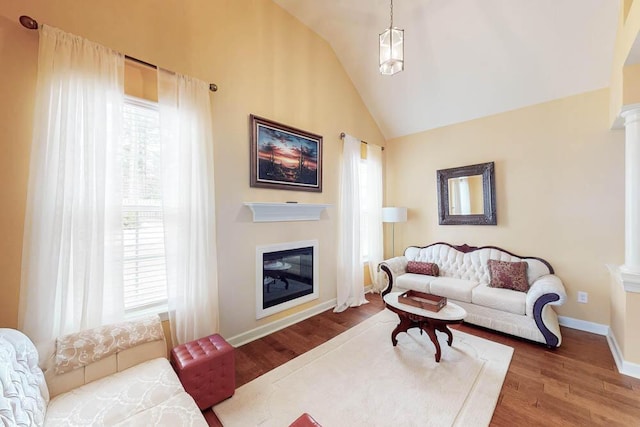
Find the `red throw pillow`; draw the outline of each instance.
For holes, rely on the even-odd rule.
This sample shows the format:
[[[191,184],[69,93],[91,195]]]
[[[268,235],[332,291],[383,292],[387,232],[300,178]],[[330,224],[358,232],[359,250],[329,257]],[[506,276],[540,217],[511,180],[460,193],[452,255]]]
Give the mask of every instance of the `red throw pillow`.
[[[410,273],[420,274],[432,276],[439,276],[439,268],[437,264],[433,263],[413,261],[409,261],[407,265],[407,272]]]
[[[529,288],[529,284],[527,278],[527,262],[511,262],[495,260],[489,260],[488,264],[490,276],[490,287],[510,289],[525,292],[527,292]]]

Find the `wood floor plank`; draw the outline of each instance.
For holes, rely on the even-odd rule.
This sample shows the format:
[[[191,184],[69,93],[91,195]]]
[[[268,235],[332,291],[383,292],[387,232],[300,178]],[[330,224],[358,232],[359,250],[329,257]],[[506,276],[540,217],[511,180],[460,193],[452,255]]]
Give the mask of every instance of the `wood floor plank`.
[[[607,367],[598,366],[587,362],[573,360],[566,358],[563,362],[563,369],[567,372],[577,376],[584,376],[586,375],[595,377],[606,383],[619,386],[619,387],[632,388],[634,384],[637,384],[637,379],[627,376],[618,374],[617,370],[612,370]]]
[[[537,404],[537,400],[532,404],[528,402],[533,398],[530,396],[523,400],[520,395],[514,394],[505,395],[500,405],[496,410],[492,419],[491,425],[510,426],[542,426],[546,427],[551,426],[576,426],[577,424],[569,422],[562,414],[558,414],[541,409]]]
[[[568,397],[572,394],[563,392],[557,394],[549,394],[549,391],[557,392],[557,389],[548,389],[545,393],[538,398],[537,408],[546,413],[552,413],[557,417],[561,418],[566,423],[573,425],[588,425],[591,421],[591,409],[582,405],[581,402],[576,402]]]
[[[622,403],[625,403],[632,406],[640,407],[640,391],[631,387],[625,387],[614,384],[605,381],[604,386],[604,390],[610,398]]]
[[[640,408],[635,403],[629,404],[612,399],[610,395],[603,391],[599,392],[576,387],[572,387],[570,396],[574,402],[584,405],[589,405],[592,413],[604,419],[611,421],[622,421],[627,425],[640,425]]]
[[[505,379],[504,383],[503,388],[509,388],[514,390],[518,390],[519,385],[519,381],[514,374],[508,373]]]
[[[545,369],[541,370],[541,374],[545,377],[551,378],[557,381],[566,383],[570,385],[595,390],[604,390],[604,384],[602,380],[596,377],[588,376],[578,376],[566,370],[560,365],[557,369]]]
[[[497,403],[491,423],[491,427],[534,426],[610,426],[615,425],[640,426],[640,379],[625,376],[618,373],[605,337],[562,327],[563,343],[559,349],[549,349],[542,345],[471,325],[461,324],[453,328],[514,348],[514,354]],[[236,348],[236,382],[239,387],[297,356],[318,346],[384,309],[384,305],[379,295],[366,295],[370,303],[338,313],[327,311],[272,334]],[[208,410],[207,420],[211,426],[220,426],[219,420]]]
[[[526,384],[519,384],[518,390],[508,390],[503,388],[501,391],[504,395],[502,402],[504,404],[509,402],[513,402],[517,401],[523,406],[527,406],[536,407],[538,400],[538,394],[529,392],[527,389],[528,388]]]

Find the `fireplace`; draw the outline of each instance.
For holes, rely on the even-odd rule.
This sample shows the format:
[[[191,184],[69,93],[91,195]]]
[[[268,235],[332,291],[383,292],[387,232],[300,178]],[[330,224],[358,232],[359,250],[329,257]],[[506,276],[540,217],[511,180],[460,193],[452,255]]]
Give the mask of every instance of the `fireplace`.
[[[318,240],[303,241],[279,244],[258,246],[256,252],[256,270],[257,274],[256,287],[256,318],[259,319],[318,298],[319,294],[318,267]]]

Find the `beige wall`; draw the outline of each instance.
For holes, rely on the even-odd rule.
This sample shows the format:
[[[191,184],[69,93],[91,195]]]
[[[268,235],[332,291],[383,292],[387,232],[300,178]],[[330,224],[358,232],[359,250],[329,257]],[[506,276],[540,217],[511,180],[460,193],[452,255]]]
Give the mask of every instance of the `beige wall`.
[[[627,308],[626,300],[627,296],[618,276],[617,272],[612,272],[611,283],[610,281],[611,299],[611,318],[610,327],[618,343],[621,353],[625,354],[627,339],[627,331],[628,333],[626,317]]]
[[[640,366],[640,338],[638,332],[638,325],[640,325],[640,294],[636,292],[634,293],[627,293],[626,298],[626,316],[625,320],[627,325],[625,337],[625,342],[626,348],[623,354],[625,360]]]
[[[0,327],[17,327],[17,321],[21,255],[28,172],[32,116],[34,102],[37,56],[37,37],[26,35],[21,27],[0,15],[0,66],[2,78],[0,78],[0,237]]]
[[[623,101],[624,105],[627,105],[640,103],[640,64],[635,64],[626,66],[623,69]]]
[[[565,283],[570,300],[557,311],[562,315],[609,325],[609,277],[605,264],[622,264],[624,255],[624,135],[622,131],[609,131],[608,90],[600,90],[388,141],[385,151],[387,164],[386,196],[388,205],[408,206],[409,221],[396,227],[396,246],[419,245],[442,241],[460,244],[500,246],[517,254],[538,256],[548,260]],[[439,226],[437,216],[436,170],[486,162],[495,161],[498,226]],[[589,292],[589,303],[579,305],[576,301],[577,290]]]
[[[638,326],[640,323],[640,293],[634,292],[626,292],[623,287],[618,270],[612,271],[611,286],[611,330],[620,349],[621,355],[625,361],[640,365],[640,339],[638,335]]]
[[[609,117],[610,123],[613,124],[619,116],[622,107],[631,103],[636,103],[640,102],[640,98],[636,88],[640,86],[639,78],[634,67],[626,67],[625,65],[632,47],[636,39],[640,33],[640,2],[635,1],[625,0],[619,14],[619,19],[613,58],[611,80],[610,84]]]
[[[41,22],[87,38],[148,62],[219,85],[219,91],[211,95],[213,111],[221,333],[232,336],[271,321],[280,316],[255,321],[255,245],[311,239],[319,239],[321,278],[320,299],[296,310],[335,298],[337,236],[338,168],[341,150],[340,132],[344,131],[375,144],[383,145],[383,138],[351,82],[328,44],[269,0],[166,0],[160,3],[150,0],[100,0],[88,2],[73,0],[35,0],[28,2],[0,2],[0,63],[2,68],[0,114],[0,176],[1,180],[0,238],[0,326],[16,326],[23,221],[27,182],[30,129],[36,71],[37,33],[22,28],[17,22],[19,14],[27,14]],[[322,193],[280,191],[249,188],[249,148],[248,115],[252,113],[324,136],[324,176]],[[252,223],[249,209],[242,205],[248,201],[283,201],[332,204],[319,222],[273,223]]]

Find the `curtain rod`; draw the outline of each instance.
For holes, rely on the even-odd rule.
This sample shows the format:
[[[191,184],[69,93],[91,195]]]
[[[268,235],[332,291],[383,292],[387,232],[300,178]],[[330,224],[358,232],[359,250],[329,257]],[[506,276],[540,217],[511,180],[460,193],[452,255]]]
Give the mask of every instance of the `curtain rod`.
[[[24,15],[19,17],[19,22],[26,28],[30,30],[38,30],[39,26],[38,22],[32,18]],[[156,69],[159,68],[155,65],[147,62],[125,54],[125,58],[143,65]],[[215,93],[218,89],[217,85],[213,83],[209,83],[209,90]]]
[[[340,139],[344,139],[345,135],[346,136],[345,132],[341,132],[340,135]],[[365,141],[359,141],[362,143],[369,145],[369,143]],[[381,146],[381,150],[384,151],[385,148]],[[373,145],[377,145],[375,144],[370,144]]]

